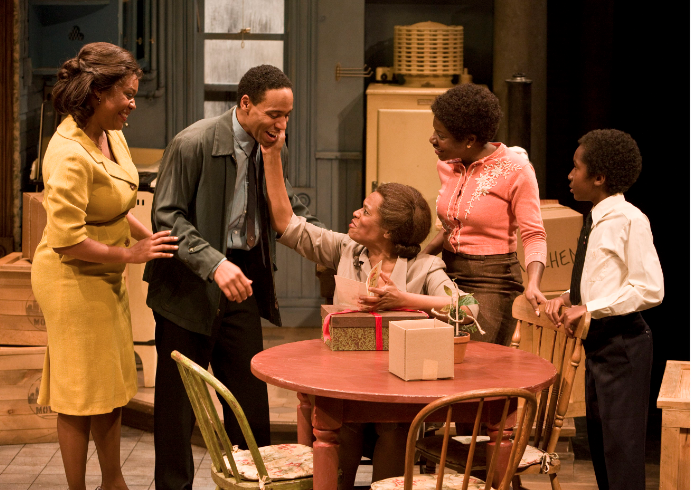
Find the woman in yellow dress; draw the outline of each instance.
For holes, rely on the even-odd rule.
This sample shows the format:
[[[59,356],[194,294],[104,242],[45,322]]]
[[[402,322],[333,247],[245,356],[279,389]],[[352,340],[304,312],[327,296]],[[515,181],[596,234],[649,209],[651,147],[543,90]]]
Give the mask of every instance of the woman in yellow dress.
[[[47,215],[47,224],[37,249],[32,267],[32,288],[46,320],[48,342],[38,402],[58,413],[58,436],[68,484],[71,490],[84,490],[89,432],[93,434],[101,469],[103,490],[127,488],[120,469],[120,429],[121,409],[137,392],[137,381],[128,298],[123,277],[125,263],[142,263],[155,258],[171,257],[177,247],[169,232],[151,233],[128,211],[135,206],[138,176],[121,130],[134,106],[141,70],[129,51],[108,43],[92,43],[84,46],[76,57],[69,60],[61,67],[53,93],[54,106],[61,114],[68,114],[49,143],[44,160],[44,205]]]

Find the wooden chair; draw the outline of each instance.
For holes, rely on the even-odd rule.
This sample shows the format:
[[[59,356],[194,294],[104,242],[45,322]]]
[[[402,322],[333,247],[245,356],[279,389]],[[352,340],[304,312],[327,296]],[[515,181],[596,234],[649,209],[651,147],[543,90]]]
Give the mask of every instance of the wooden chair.
[[[554,490],[561,489],[557,476],[560,466],[560,462],[555,451],[568,407],[577,368],[581,360],[582,340],[587,336],[590,324],[590,313],[584,313],[572,337],[567,334],[563,326],[557,327],[549,320],[541,304],[541,315],[537,318],[533,308],[524,295],[519,295],[513,303],[513,317],[518,321],[512,340],[511,347],[518,348],[521,340],[521,329],[528,327],[535,329],[533,336],[533,352],[554,364],[559,375],[552,385],[542,391],[538,398],[538,413],[536,418],[534,437],[531,445],[527,447],[513,481],[513,488],[517,490],[521,488],[520,476],[527,474],[548,474]],[[448,450],[448,466],[458,471],[464,471],[468,446],[453,440]],[[440,456],[442,442],[439,435],[419,440],[417,445],[422,457],[437,462]],[[481,470],[486,468],[482,450],[473,461],[472,470]]]
[[[304,490],[311,489],[313,485],[312,470],[312,448],[297,444],[286,444],[258,448],[248,422],[241,407],[228,389],[206,370],[176,351],[170,355],[176,362],[212,461],[211,476],[218,489],[261,489]],[[240,450],[232,445],[212,401],[207,383],[228,403],[240,426],[249,450]]]
[[[450,441],[450,427],[453,405],[462,402],[476,401],[476,414],[473,426],[473,438],[468,451],[468,462],[473,461],[477,448],[485,452],[486,446],[474,443],[479,433],[484,413],[484,403],[491,399],[504,398],[500,427],[504,427],[508,414],[510,405],[516,397],[524,403],[517,420],[516,430],[505,473],[501,476],[500,490],[507,490],[528,442],[537,404],[535,396],[527,390],[519,389],[489,389],[465,392],[441,398],[425,406],[414,419],[410,427],[407,440],[405,458],[405,473],[403,477],[403,490],[411,490],[415,486],[416,490],[479,490],[483,488],[487,490],[491,488],[492,478],[488,477],[486,482],[471,475],[471,470],[469,465],[464,473],[445,473],[447,451]],[[442,442],[439,471],[437,475],[425,474],[413,475],[415,464],[416,442],[419,431],[428,416],[445,407],[447,408],[445,429]],[[402,477],[395,477],[371,483],[371,490],[387,490],[400,489],[402,482]],[[499,429],[488,469],[488,475],[493,475],[498,461],[500,445],[504,432]]]

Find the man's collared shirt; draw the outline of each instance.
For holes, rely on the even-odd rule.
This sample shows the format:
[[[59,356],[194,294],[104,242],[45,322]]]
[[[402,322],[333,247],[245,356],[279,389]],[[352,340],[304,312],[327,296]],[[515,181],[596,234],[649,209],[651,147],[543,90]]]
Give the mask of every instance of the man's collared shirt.
[[[593,225],[588,243],[581,283],[582,302],[595,319],[611,316],[623,315],[648,309],[661,303],[664,293],[663,275],[653,239],[648,219],[638,208],[627,202],[622,194],[615,194],[598,203],[592,210]]]
[[[233,129],[235,138],[234,145],[234,154],[237,164],[237,173],[234,194],[230,214],[228,229],[227,248],[248,250],[252,247],[247,246],[245,224],[247,210],[248,178],[247,180],[248,160],[257,141],[242,128],[237,118],[236,108],[233,108]],[[257,148],[255,169],[259,168],[261,149]],[[255,220],[255,236],[260,236],[260,222]],[[257,209],[254,216],[260,216]]]

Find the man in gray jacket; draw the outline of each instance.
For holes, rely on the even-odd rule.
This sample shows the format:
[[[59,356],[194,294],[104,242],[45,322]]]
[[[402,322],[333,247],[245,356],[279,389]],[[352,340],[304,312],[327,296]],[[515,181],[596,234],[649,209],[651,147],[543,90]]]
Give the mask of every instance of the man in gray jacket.
[[[156,489],[191,489],[194,469],[190,444],[194,415],[171,352],[177,350],[205,368],[211,364],[215,376],[234,394],[244,411],[259,446],[270,445],[269,411],[266,384],[251,374],[250,361],[263,348],[260,316],[281,326],[274,282],[276,235],[270,227],[261,150],[276,143],[279,132],[285,129],[294,104],[291,82],[281,70],[267,64],[250,69],[238,84],[238,105],[219,117],[198,121],[179,133],[166,148],[159,171],[152,212],[153,232],[168,230],[179,239],[176,260],[153,260],[145,267],[144,278],[149,284],[147,303],[154,312],[156,323],[155,338],[158,356],[155,397],[154,428]],[[226,429],[233,444],[246,448],[243,436],[230,408],[222,401]],[[319,224],[295,195],[287,180],[286,186],[295,214]],[[285,146],[280,155],[286,169],[287,153]]]

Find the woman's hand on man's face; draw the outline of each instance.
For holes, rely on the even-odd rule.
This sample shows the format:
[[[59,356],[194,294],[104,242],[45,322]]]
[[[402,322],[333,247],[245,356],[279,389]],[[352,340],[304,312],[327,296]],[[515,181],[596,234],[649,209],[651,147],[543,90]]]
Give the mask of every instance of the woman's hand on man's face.
[[[277,138],[273,141],[261,141],[260,143],[262,154],[263,159],[265,163],[271,163],[276,161],[280,162],[280,154],[285,142],[285,131],[282,130],[278,132]]]

